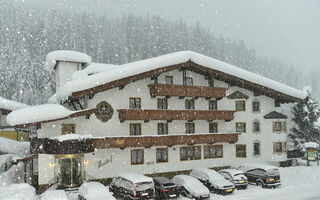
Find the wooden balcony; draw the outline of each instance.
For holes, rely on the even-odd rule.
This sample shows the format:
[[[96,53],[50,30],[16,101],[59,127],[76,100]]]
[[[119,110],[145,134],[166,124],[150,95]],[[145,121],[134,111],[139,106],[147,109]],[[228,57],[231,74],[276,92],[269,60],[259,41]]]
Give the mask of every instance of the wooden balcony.
[[[176,120],[190,120],[188,121],[195,120],[222,120],[229,121],[233,120],[235,111],[223,111],[201,110],[150,110],[130,109],[121,109],[117,110],[119,113],[119,118],[120,122],[124,122],[126,120],[141,120],[145,121],[156,120],[165,120],[169,121]]]
[[[197,86],[176,85],[168,84],[152,84],[147,86],[150,88],[150,94],[152,97],[159,96],[169,96],[190,97],[196,97],[215,98],[220,99],[226,96],[226,88],[215,87]]]
[[[93,147],[97,149],[119,148],[134,147],[143,147],[148,148],[154,146],[163,146],[186,145],[206,144],[221,143],[236,143],[238,140],[238,135],[240,134],[234,133],[228,133],[224,134],[204,134],[174,135],[152,136],[143,136],[121,137],[109,137],[98,139],[94,139],[93,143]]]

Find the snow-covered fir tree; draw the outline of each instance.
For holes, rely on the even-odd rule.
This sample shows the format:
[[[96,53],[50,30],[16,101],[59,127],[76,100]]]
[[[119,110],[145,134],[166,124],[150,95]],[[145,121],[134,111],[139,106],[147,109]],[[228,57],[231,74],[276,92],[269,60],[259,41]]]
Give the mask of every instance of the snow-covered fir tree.
[[[320,114],[319,110],[319,106],[318,102],[314,100],[311,96],[311,88],[307,86],[304,90],[307,94],[306,98],[301,101],[294,106],[292,112],[293,115],[292,120],[294,122],[294,126],[290,130],[289,138],[290,138],[294,145],[298,149],[302,149],[305,142],[315,142],[320,143],[320,127],[318,126],[318,122]]]

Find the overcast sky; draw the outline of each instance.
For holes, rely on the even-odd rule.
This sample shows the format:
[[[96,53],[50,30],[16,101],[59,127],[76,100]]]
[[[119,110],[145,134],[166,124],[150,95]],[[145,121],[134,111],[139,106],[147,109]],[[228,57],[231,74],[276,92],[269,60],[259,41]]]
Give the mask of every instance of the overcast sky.
[[[233,39],[242,39],[246,42],[248,46],[254,47],[259,55],[273,56],[299,67],[320,68],[320,0],[53,0],[16,0],[18,3],[23,1],[23,5],[35,5],[35,3],[41,6],[65,8],[69,10],[81,10],[96,13],[102,13],[113,18],[120,17],[124,14],[149,15],[158,15],[169,20],[176,20],[181,18],[186,21],[189,25],[195,25],[198,20],[203,27],[208,28],[217,34],[226,36]]]

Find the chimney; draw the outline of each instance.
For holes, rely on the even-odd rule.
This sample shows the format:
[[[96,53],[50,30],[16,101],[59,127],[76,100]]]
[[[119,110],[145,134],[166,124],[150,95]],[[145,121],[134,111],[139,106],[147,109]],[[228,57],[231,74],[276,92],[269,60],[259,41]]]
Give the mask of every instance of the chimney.
[[[60,50],[58,51],[54,51],[50,53],[47,55],[46,64],[46,68],[50,70],[54,69],[55,70],[56,78],[56,90],[57,90],[62,87],[65,83],[71,80],[72,80],[72,73],[81,70],[86,66],[91,63],[91,57],[86,54],[74,51]]]

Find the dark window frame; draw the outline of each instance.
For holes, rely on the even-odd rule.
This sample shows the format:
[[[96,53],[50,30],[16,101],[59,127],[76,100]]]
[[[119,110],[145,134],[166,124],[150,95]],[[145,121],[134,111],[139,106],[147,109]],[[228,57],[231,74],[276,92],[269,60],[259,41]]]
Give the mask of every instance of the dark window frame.
[[[129,108],[132,109],[141,109],[141,98],[139,97],[130,97],[129,100]]]
[[[236,128],[236,132],[239,133],[245,133],[246,131],[246,122],[236,122],[235,126]],[[238,128],[241,128],[237,125],[241,125],[239,124],[243,125],[242,129],[241,130]]]
[[[132,149],[130,152],[131,161],[131,165],[140,165],[144,164],[144,149]],[[139,158],[139,152],[142,152],[142,158],[140,161]],[[136,156],[136,160],[135,163],[133,157]]]
[[[201,160],[201,146],[189,146],[185,147],[180,147],[180,161],[198,160]],[[182,155],[182,152],[185,151],[185,155]],[[197,153],[198,153],[200,154],[198,155]],[[196,151],[200,151],[198,152]],[[199,156],[200,155],[200,158]]]
[[[210,159],[219,158],[223,158],[223,146],[222,144],[218,144],[216,145],[205,145],[204,148],[204,159]],[[219,147],[221,151],[221,155],[218,154],[219,150]]]
[[[236,100],[235,103],[235,110],[238,111],[246,111],[246,100]],[[242,104],[239,104],[240,103]],[[241,105],[243,106],[240,106]]]
[[[158,98],[157,101],[157,109],[165,110],[168,109],[168,99],[166,98]]]
[[[216,122],[210,122],[209,125],[209,133],[218,133],[218,123]],[[213,131],[212,127],[215,123],[215,128]]]
[[[239,158],[246,158],[247,156],[247,149],[245,144],[236,144],[236,157]],[[238,148],[243,148],[244,146],[244,149],[240,149]],[[240,151],[244,151],[244,155],[243,153],[242,155],[243,152]]]
[[[173,84],[173,76],[169,76],[169,75],[165,76],[165,84]],[[167,81],[168,80],[170,79],[170,81],[169,82]],[[167,79],[167,78],[169,78]]]
[[[193,122],[186,122],[185,125],[185,134],[194,134],[195,132],[195,123]]]
[[[159,163],[164,163],[168,162],[168,155],[169,151],[168,153],[168,148],[156,148],[156,162]],[[159,154],[157,153],[160,152],[160,157],[158,157]]]
[[[168,128],[168,123],[158,123],[158,135],[168,135],[169,129],[168,131],[169,126]]]
[[[195,103],[194,99],[185,99],[185,109],[188,110],[194,110],[195,108]]]
[[[141,123],[130,123],[129,126],[129,134],[130,136],[141,135],[142,133],[141,126],[142,128]]]
[[[208,109],[211,110],[218,110],[218,101],[216,100],[209,100],[208,103]]]

